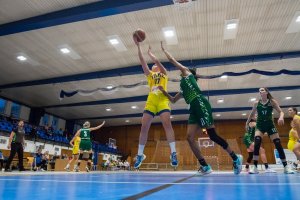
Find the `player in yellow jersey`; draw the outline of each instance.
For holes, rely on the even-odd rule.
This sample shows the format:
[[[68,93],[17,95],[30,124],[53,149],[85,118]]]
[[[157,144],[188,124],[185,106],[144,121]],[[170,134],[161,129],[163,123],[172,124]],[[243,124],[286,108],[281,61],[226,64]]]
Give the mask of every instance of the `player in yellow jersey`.
[[[138,54],[140,62],[142,66],[143,71],[147,78],[148,84],[150,89],[144,110],[142,118],[142,124],[140,133],[139,142],[138,152],[134,166],[135,169],[139,168],[143,161],[146,157],[143,153],[145,145],[147,141],[148,133],[150,127],[153,119],[156,115],[160,116],[171,150],[170,162],[171,166],[176,167],[178,164],[175,145],[175,140],[174,133],[171,122],[170,117],[170,112],[169,99],[157,88],[160,86],[167,90],[167,84],[168,80],[167,71],[164,67],[158,60],[151,51],[151,47],[149,45],[148,54],[151,59],[155,64],[153,66],[151,70],[149,68],[143,57],[141,49],[140,44],[134,36],[134,41],[138,48]]]
[[[296,114],[299,113],[295,107],[292,107],[288,109],[288,113],[290,117],[292,117],[291,125],[292,129],[290,131],[289,137],[289,141],[288,145],[291,144],[287,147],[290,149],[290,147],[293,146],[292,150],[296,156],[298,161],[293,163],[293,168],[297,169],[298,165],[300,162],[300,142],[299,138],[300,130],[300,116]],[[292,145],[293,143],[292,141],[290,144],[290,136],[291,134],[294,139],[298,139],[298,140],[294,145],[294,146]]]
[[[81,139],[81,138],[77,136],[78,137],[74,137],[70,142],[70,145],[73,147],[72,152],[72,158],[68,163],[66,167],[64,169],[68,171],[70,171],[70,163],[71,165],[72,161],[76,161],[74,162],[76,163],[79,157],[79,147]],[[74,163],[74,172],[76,167],[76,166]]]

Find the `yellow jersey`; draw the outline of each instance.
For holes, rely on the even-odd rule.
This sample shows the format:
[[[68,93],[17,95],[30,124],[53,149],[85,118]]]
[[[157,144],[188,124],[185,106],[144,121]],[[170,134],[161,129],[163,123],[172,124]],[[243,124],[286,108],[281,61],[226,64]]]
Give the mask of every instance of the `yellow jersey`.
[[[74,143],[72,153],[74,154],[78,154],[79,152],[79,147],[81,139],[81,138],[77,136],[74,141]]]
[[[150,87],[149,96],[147,97],[150,97],[154,95],[163,96],[165,97],[162,92],[158,89],[158,86],[162,86],[165,91],[167,91],[168,76],[167,75],[160,72],[154,72],[150,71],[149,75],[147,75],[148,86]]]
[[[293,122],[291,122],[292,129],[290,130],[289,134],[288,149],[292,151],[294,147],[294,145],[298,142],[299,138],[297,136],[299,133],[298,134],[294,126]],[[300,119],[300,116],[296,115],[295,115],[293,119]],[[296,134],[296,138],[295,136]]]

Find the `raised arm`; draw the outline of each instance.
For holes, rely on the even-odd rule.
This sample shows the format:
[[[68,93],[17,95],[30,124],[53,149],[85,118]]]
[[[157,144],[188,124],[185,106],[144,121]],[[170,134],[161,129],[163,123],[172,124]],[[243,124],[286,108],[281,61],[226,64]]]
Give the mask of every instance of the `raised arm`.
[[[103,121],[102,124],[96,127],[89,128],[91,132],[92,131],[97,130],[101,128],[103,125],[104,127],[105,121]]]
[[[182,99],[182,95],[179,91],[174,97],[169,94],[169,93],[164,90],[162,86],[158,86],[158,89],[167,97],[169,97],[167,98],[171,101],[169,102],[176,103],[181,97]]]
[[[145,61],[140,47],[140,43],[138,42],[136,37],[133,37],[133,39],[138,48],[138,53],[139,59],[143,69],[144,74],[147,76],[150,74],[150,70],[147,63]]]
[[[250,120],[252,119],[256,112],[257,108],[257,106],[258,102],[255,102],[249,116],[248,117],[247,121],[246,122],[246,132],[248,129]]]
[[[167,74],[167,70],[165,68],[161,63],[152,52],[151,50],[151,46],[149,45],[148,51],[148,55],[149,55],[152,61],[152,63],[153,61],[158,68],[159,66],[160,71],[164,74]]]
[[[177,68],[181,71],[184,76],[186,76],[187,75],[189,71],[187,67],[184,66],[177,61],[175,59],[164,47],[163,44],[163,42],[161,42],[161,47],[162,49],[169,61],[170,62]]]
[[[284,125],[284,113],[280,107],[278,103],[274,98],[273,100],[272,98],[271,103],[273,107],[280,115],[279,119],[278,120],[278,125]]]

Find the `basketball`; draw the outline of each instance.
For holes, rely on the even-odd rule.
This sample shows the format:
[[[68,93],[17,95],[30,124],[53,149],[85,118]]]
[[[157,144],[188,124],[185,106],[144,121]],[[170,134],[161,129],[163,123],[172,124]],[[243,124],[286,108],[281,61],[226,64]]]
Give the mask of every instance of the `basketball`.
[[[137,41],[140,42],[144,41],[146,37],[145,31],[141,29],[137,29],[133,34],[133,37],[137,38]]]

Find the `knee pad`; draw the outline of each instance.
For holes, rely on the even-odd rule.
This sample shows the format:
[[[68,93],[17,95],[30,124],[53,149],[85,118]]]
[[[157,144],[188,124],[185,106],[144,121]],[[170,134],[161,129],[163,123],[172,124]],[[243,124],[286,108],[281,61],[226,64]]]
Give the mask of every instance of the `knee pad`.
[[[209,128],[211,129],[207,129],[207,132],[210,139],[219,145],[222,146],[223,149],[227,149],[228,145],[228,143],[222,138],[218,136],[214,128]]]
[[[255,136],[254,141],[254,150],[253,154],[256,156],[260,155],[259,154],[259,150],[261,145],[261,140],[263,139],[259,136]]]
[[[253,158],[253,152],[248,152],[248,156],[247,163],[251,163],[251,162]]]
[[[94,153],[90,153],[89,156],[89,160],[92,160],[93,154]]]
[[[285,155],[284,151],[282,147],[281,142],[279,138],[277,138],[273,140],[273,142],[279,154],[280,159],[285,159],[286,158]]]
[[[83,158],[83,153],[80,153],[79,156],[79,160],[82,160]]]

